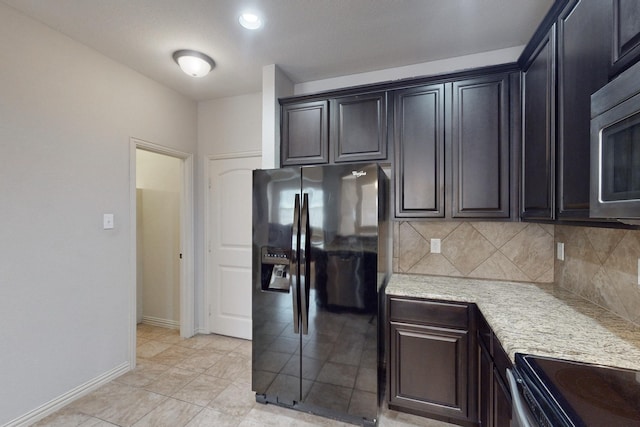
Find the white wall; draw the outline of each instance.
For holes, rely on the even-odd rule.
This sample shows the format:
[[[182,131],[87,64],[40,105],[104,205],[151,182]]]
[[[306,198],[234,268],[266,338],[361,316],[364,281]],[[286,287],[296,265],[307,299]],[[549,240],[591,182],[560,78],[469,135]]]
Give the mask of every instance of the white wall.
[[[261,148],[262,122],[262,93],[249,94],[201,102],[198,105],[198,150],[199,160],[195,184],[196,204],[196,233],[195,240],[196,250],[195,295],[196,327],[197,331],[203,331],[206,325],[204,305],[205,286],[204,269],[205,258],[208,254],[206,249],[207,239],[205,232],[205,217],[208,186],[205,180],[208,175],[206,171],[209,165],[209,156],[234,156],[249,152],[260,152]]]
[[[262,94],[259,92],[250,94],[205,101],[198,104],[198,152],[203,156],[259,151],[261,147],[262,117]]]
[[[129,137],[135,137],[186,152],[196,152],[197,107],[195,103],[28,18],[0,2],[0,216],[0,344],[0,426],[128,362],[129,294],[133,285],[130,275],[130,216]],[[102,230],[102,213],[115,213],[115,230]]]
[[[180,199],[182,187],[182,159],[138,149],[136,153],[136,185],[138,189],[137,209],[140,215],[137,251],[138,251],[138,294],[142,304],[138,304],[138,320],[161,326],[176,328],[180,325],[180,261],[178,255],[180,251]]]
[[[280,164],[280,105],[278,99],[284,97],[293,95],[294,87],[293,83],[283,71],[276,64],[272,64],[263,67],[262,124],[262,169],[278,168]]]

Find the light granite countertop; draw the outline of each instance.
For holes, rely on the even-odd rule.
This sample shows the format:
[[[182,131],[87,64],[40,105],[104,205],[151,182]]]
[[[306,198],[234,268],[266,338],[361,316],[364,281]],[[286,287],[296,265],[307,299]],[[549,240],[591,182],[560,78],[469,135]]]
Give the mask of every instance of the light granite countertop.
[[[514,282],[505,282],[475,279],[399,274],[394,274],[387,285],[386,294],[391,295],[460,302],[476,303],[505,350],[513,362],[515,353],[526,353],[631,369],[640,371],[640,327],[633,324],[567,291],[557,288],[552,285]]]

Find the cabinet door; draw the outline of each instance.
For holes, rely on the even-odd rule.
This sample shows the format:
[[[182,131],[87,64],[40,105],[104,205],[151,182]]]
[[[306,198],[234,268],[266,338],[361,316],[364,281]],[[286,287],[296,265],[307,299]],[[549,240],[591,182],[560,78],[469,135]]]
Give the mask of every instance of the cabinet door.
[[[444,84],[437,84],[396,91],[394,95],[395,190],[395,217],[444,217],[444,97]]]
[[[493,390],[492,419],[492,426],[497,427],[506,427],[511,425],[512,411],[512,402],[509,390],[506,384],[502,381],[498,371],[494,369],[492,392]]]
[[[493,426],[493,398],[494,394],[493,369],[493,362],[488,349],[483,344],[479,342],[478,348],[479,366],[479,418],[481,426]]]
[[[325,164],[329,162],[328,117],[328,100],[315,101],[287,104],[282,107],[281,165]]]
[[[331,144],[333,151],[334,162],[371,161],[387,160],[387,101],[386,92],[376,93],[336,98],[331,101]]]
[[[451,139],[452,161],[452,218],[506,218],[510,216],[509,160],[510,155],[509,74],[498,75],[453,82],[452,87],[452,120]]]
[[[554,219],[555,195],[555,70],[555,24],[526,63],[523,72],[523,137],[522,208],[521,217],[535,219]]]
[[[558,20],[558,128],[557,153],[558,157],[557,213],[559,219],[584,219],[589,217],[590,179],[590,96],[608,82],[611,55],[612,11],[611,4],[600,0],[573,0],[563,11]],[[640,4],[637,0],[633,0],[635,4]]]
[[[468,419],[467,387],[468,383],[468,335],[466,331],[390,322],[390,391],[389,406],[402,408],[420,414],[460,419]]]
[[[615,75],[622,71],[636,62],[640,59],[640,2],[637,0],[613,0],[614,15],[613,16],[613,54],[612,75]]]

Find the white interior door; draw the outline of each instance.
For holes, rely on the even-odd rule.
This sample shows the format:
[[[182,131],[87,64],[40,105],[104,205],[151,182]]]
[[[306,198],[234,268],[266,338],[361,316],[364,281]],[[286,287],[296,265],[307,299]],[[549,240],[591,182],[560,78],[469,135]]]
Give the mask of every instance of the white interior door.
[[[240,158],[210,160],[209,169],[210,186],[209,203],[210,222],[209,251],[209,328],[212,333],[250,339],[252,334],[251,307],[251,267],[252,223],[252,170],[261,167],[261,157],[244,157]]]

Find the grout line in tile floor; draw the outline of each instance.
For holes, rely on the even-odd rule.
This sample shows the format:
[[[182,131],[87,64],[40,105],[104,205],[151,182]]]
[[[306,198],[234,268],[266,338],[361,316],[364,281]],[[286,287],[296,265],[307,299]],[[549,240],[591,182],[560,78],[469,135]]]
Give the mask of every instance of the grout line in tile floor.
[[[207,426],[226,427],[288,426],[314,427],[352,426],[344,423],[272,405],[264,405],[255,402],[255,395],[251,390],[251,341],[217,335],[199,335],[186,339],[180,337],[178,331],[140,323],[137,329],[137,368],[125,374],[32,425],[39,427],[201,427]],[[379,426],[390,427],[420,426],[427,427],[446,427],[450,424],[385,409],[379,420]]]

